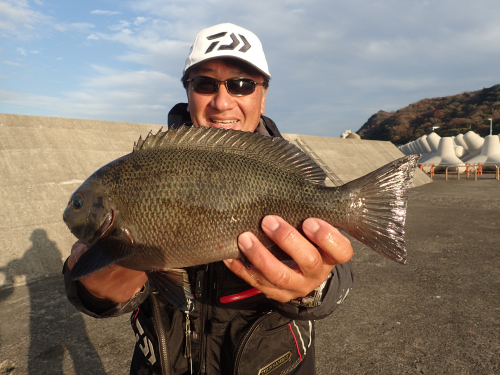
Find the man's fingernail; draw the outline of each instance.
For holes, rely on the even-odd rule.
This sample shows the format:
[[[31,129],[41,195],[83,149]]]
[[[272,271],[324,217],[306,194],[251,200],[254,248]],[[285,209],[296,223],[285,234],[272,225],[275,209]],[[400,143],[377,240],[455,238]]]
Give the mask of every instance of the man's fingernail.
[[[249,235],[245,233],[242,233],[238,238],[238,244],[241,250],[247,250],[251,248],[253,244],[251,239]]]
[[[262,227],[267,230],[273,232],[279,228],[279,222],[274,217],[270,216],[266,216],[263,220],[262,223]]]
[[[306,232],[310,232],[308,233],[313,234],[315,233],[319,230],[320,226],[318,222],[316,220],[312,219],[306,219],[303,224],[303,230]]]
[[[234,259],[226,259],[222,261],[228,266],[232,264],[233,260]]]

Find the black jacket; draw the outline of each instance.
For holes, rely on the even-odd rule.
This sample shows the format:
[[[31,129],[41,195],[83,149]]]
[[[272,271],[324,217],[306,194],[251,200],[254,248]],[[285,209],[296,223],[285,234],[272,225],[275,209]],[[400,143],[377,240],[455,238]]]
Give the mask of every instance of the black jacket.
[[[314,332],[313,321],[328,316],[343,300],[353,285],[353,275],[350,262],[335,267],[325,289],[321,305],[312,308],[308,308],[289,303],[281,303],[268,299],[264,295],[252,293],[254,289],[229,271],[222,262],[189,268],[188,272],[194,297],[194,309],[187,318],[185,313],[175,308],[154,290],[148,281],[140,292],[126,303],[115,304],[110,301],[97,299],[88,293],[79,282],[71,282],[66,264],[64,270],[68,299],[80,311],[98,318],[117,316],[132,311],[131,322],[136,338],[136,345],[130,369],[130,374],[190,374],[191,364],[185,353],[191,352],[193,373],[198,374],[263,374],[297,374],[311,375],[315,373],[314,342]],[[189,120],[183,103],[173,108],[169,115],[169,128],[176,128]],[[272,136],[281,136],[273,121],[263,116],[256,132]]]

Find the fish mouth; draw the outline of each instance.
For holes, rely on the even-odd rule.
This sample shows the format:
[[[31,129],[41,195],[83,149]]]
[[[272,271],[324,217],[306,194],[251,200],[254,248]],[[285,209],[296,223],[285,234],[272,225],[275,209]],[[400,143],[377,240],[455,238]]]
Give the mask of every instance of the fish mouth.
[[[88,241],[87,247],[89,248],[102,238],[106,236],[110,230],[114,221],[114,213],[112,209],[110,209],[103,223],[89,242]]]

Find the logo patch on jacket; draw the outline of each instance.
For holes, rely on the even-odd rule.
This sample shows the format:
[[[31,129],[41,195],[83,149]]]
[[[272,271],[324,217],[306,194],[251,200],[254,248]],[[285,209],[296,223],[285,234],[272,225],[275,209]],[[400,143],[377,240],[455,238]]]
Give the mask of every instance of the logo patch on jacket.
[[[138,332],[137,331],[135,335],[136,341],[144,355],[152,365],[156,363],[156,359],[152,343],[146,335],[138,319],[134,321]]]
[[[259,370],[258,375],[265,375],[269,374],[287,362],[291,360],[292,354],[289,350],[288,352],[283,355],[267,365],[263,368]]]

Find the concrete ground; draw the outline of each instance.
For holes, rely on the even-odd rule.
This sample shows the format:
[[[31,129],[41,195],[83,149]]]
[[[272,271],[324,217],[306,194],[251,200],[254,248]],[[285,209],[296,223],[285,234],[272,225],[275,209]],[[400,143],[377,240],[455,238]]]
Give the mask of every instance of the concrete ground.
[[[477,181],[463,179],[448,181],[438,174],[433,182],[411,190],[407,222],[408,265],[402,266],[389,261],[354,241],[356,281],[355,287],[342,305],[329,317],[317,323],[317,350],[318,374],[500,374],[500,198],[500,182],[486,176]],[[97,320],[81,315],[66,301],[61,277],[54,277],[26,285],[0,290],[0,374],[127,374],[134,341],[127,317],[117,319]]]

